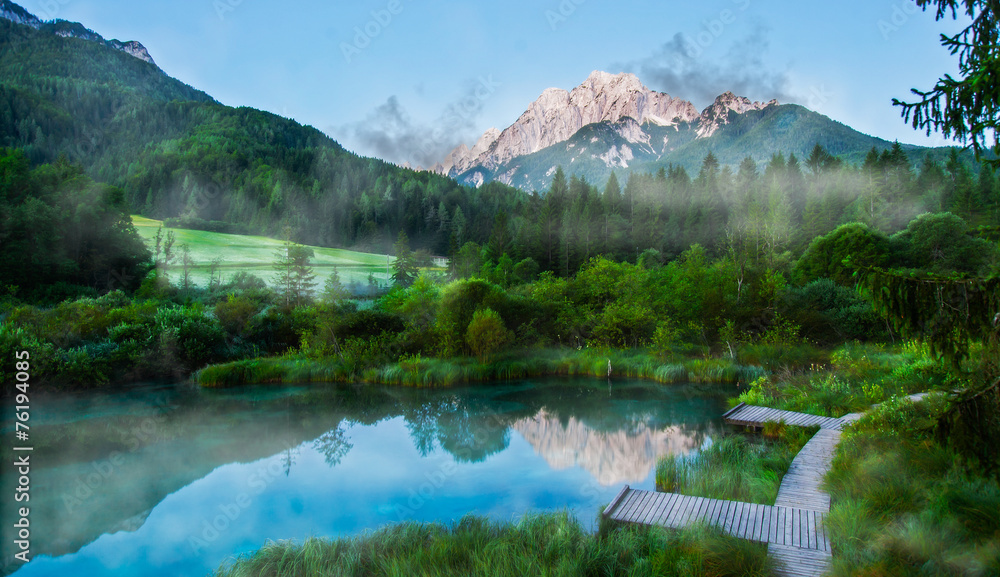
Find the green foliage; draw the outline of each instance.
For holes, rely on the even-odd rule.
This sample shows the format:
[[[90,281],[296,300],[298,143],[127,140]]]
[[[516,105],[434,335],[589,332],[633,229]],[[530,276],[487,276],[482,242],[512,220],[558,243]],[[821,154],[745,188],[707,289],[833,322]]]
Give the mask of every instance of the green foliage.
[[[808,430],[794,427],[771,431],[773,439],[756,440],[742,435],[727,435],[708,448],[687,456],[671,454],[658,460],[656,472],[656,486],[658,491],[679,493],[687,495],[770,505],[774,503],[781,479],[797,453],[814,432],[815,428]]]
[[[709,577],[766,575],[773,569],[764,546],[736,539],[713,529],[691,528],[675,532],[649,528],[613,527],[605,523],[598,536],[586,531],[579,522],[564,513],[531,514],[514,521],[499,522],[469,515],[451,525],[404,523],[390,526],[362,536],[331,541],[312,538],[301,544],[283,541],[268,544],[258,551],[222,566],[214,575],[221,577],[265,576],[272,577],[329,574],[366,576],[392,574],[406,575],[507,576],[537,575],[625,577],[655,575],[695,574]]]
[[[512,340],[513,335],[505,326],[499,315],[490,308],[475,311],[466,331],[465,339],[474,354],[482,361],[501,349]]]
[[[401,230],[394,246],[394,250],[396,258],[393,264],[393,278],[398,285],[405,288],[411,285],[417,276],[417,269],[413,254],[409,245],[409,240],[405,232]]]
[[[229,294],[226,300],[218,302],[214,309],[215,316],[223,330],[229,335],[243,337],[248,333],[251,320],[260,310],[260,304],[243,295]]]
[[[934,274],[945,275],[952,273],[983,274],[996,266],[998,255],[996,245],[979,238],[973,238],[967,225],[962,219],[951,213],[923,214],[910,222],[906,229],[894,235],[890,240],[895,252],[900,255],[903,267],[921,269]],[[863,266],[881,266],[876,263],[858,263]]]
[[[959,75],[957,79],[945,74],[932,89],[925,91],[913,89],[912,93],[921,99],[908,104],[893,98],[893,104],[901,106],[904,119],[911,120],[913,127],[926,129],[928,135],[932,129],[941,131],[945,137],[953,137],[961,141],[969,141],[977,156],[992,148],[992,152],[1000,156],[1000,143],[997,139],[997,132],[1000,127],[997,110],[1000,103],[1000,59],[996,50],[1000,37],[996,24],[999,13],[995,3],[982,0],[917,0],[917,5],[925,10],[929,7],[936,12],[936,20],[942,20],[950,12],[954,20],[960,12],[971,21],[962,31],[953,35],[941,34],[941,44],[959,57]],[[995,158],[990,161],[995,167],[1000,161]],[[992,135],[992,147],[988,142]]]
[[[315,276],[310,261],[315,254],[312,248],[296,244],[286,241],[283,247],[276,251],[274,267],[278,274],[276,281],[280,294],[286,307],[301,306],[311,302]]]
[[[21,298],[54,302],[90,291],[105,292],[116,289],[134,290],[146,272],[151,255],[143,245],[130,221],[122,190],[96,183],[84,175],[80,167],[68,164],[64,158],[54,165],[42,165],[30,171],[24,153],[0,148],[0,278],[16,280]]]
[[[943,397],[937,396],[915,403],[899,398],[891,399],[869,413],[845,433],[827,480],[833,504],[826,522],[832,545],[840,552],[834,559],[834,575],[844,575],[864,573],[950,575],[992,574],[1000,567],[1000,525],[994,512],[1000,507],[1000,488],[995,479],[984,478],[980,469],[967,463],[946,444],[936,440],[932,430],[947,407]]]
[[[829,344],[853,340],[865,340],[880,337],[884,331],[884,327],[871,304],[855,291],[837,284],[831,279],[821,278],[800,287],[788,287],[783,293],[781,307],[782,314],[801,326],[801,334],[804,338],[825,344]]]
[[[347,298],[350,294],[342,284],[338,270],[335,266],[329,276],[324,283],[324,287],[321,294],[321,300],[327,304],[335,304],[343,299]]]
[[[859,266],[870,267],[885,266],[888,260],[889,250],[889,242],[886,236],[862,223],[852,223],[842,225],[826,235],[814,238],[795,266],[796,278],[804,282],[812,281],[820,278],[829,278],[840,284],[850,286],[854,284],[854,272]]]
[[[909,337],[920,338],[929,344],[933,353],[945,357],[955,364],[969,356],[970,342],[988,340],[995,332],[995,318],[1000,308],[1000,278],[978,279],[915,278],[910,276],[877,269],[868,269],[862,277],[862,283],[871,296],[876,308],[896,330]]]

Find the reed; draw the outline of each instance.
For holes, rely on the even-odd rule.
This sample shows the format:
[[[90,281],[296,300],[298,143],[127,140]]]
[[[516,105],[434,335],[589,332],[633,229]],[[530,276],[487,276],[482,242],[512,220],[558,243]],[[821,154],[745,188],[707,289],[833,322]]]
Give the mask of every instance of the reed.
[[[402,523],[350,538],[331,540],[312,538],[300,543],[286,541],[270,542],[256,552],[226,564],[214,573],[216,577],[303,577],[317,575],[350,575],[358,577],[392,575],[519,576],[526,575],[604,576],[612,577],[692,574],[710,577],[769,575],[772,568],[763,545],[737,539],[705,527],[694,527],[679,531],[637,527],[604,527],[597,535],[586,531],[579,522],[565,513],[529,514],[514,522],[500,522],[468,515],[453,525]]]

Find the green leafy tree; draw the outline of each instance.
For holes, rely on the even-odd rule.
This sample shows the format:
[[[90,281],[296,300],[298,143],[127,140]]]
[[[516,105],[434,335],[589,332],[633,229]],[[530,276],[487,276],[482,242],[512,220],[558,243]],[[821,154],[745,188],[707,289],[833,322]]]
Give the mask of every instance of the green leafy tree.
[[[995,244],[971,236],[967,224],[959,217],[951,213],[923,214],[910,222],[906,229],[890,238],[890,243],[906,267],[924,270],[940,275],[947,275],[952,273],[983,274],[989,273],[989,267],[997,261],[997,250]]]
[[[995,0],[915,0],[919,7],[936,11],[936,19],[940,20],[950,15],[957,20],[959,13],[973,21],[960,32],[951,36],[941,34],[941,44],[959,57],[959,75],[958,79],[946,74],[929,90],[911,89],[912,93],[921,99],[912,103],[893,99],[893,104],[902,107],[902,116],[907,121],[911,121],[914,128],[925,129],[928,135],[933,130],[938,130],[946,137],[953,137],[969,144],[978,157],[989,148],[1000,155],[1000,142],[996,133],[1000,128],[1000,27],[997,22],[1000,17],[1000,7]],[[1000,158],[988,161],[993,167],[1000,166]]]
[[[887,266],[889,259],[889,240],[886,236],[862,223],[850,223],[842,225],[833,231],[812,241],[795,266],[795,275],[798,281],[806,282],[822,278],[829,278],[843,285],[854,285],[854,272],[859,266],[878,267]]]
[[[484,361],[490,356],[499,350],[513,339],[513,335],[505,326],[499,314],[489,308],[475,311],[465,334],[466,341],[472,351],[480,360]]]

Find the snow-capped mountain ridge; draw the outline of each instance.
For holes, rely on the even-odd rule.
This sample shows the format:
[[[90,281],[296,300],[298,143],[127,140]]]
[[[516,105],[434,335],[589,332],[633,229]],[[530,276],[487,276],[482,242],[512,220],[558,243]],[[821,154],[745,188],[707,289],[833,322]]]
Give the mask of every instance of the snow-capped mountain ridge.
[[[760,110],[777,102],[761,103],[728,92],[718,97],[713,104],[700,113],[692,103],[648,88],[634,75],[629,73],[613,74],[594,70],[585,81],[570,91],[557,88],[547,88],[512,125],[501,131],[494,128],[487,131],[471,150],[461,144],[433,169],[437,172],[455,176],[480,166],[489,172],[517,158],[568,140],[584,126],[602,122],[619,123],[627,118],[632,121],[616,126],[622,137],[632,143],[649,145],[649,136],[640,128],[646,124],[668,127],[686,123],[698,124],[699,135],[711,136],[720,124],[728,123],[728,111],[743,113],[749,110]],[[622,166],[624,159],[621,149],[609,151],[607,163]]]

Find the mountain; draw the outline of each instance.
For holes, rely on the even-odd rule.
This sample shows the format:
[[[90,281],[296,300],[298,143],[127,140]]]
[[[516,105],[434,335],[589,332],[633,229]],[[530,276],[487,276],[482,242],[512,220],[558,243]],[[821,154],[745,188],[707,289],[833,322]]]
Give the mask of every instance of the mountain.
[[[134,41],[105,40],[102,36],[78,23],[58,19],[50,22],[44,22],[18,5],[8,0],[0,0],[0,18],[6,19],[14,23],[30,26],[35,29],[54,34],[63,37],[72,37],[95,42],[99,42],[151,64],[155,63],[145,47],[141,43]]]
[[[133,212],[158,219],[177,218],[184,226],[219,229],[230,222],[256,234],[285,235],[304,244],[384,251],[392,246],[399,231],[405,231],[415,248],[426,248],[438,254],[446,253],[455,227],[458,241],[486,241],[497,211],[513,213],[524,194],[501,184],[481,189],[469,189],[444,176],[404,169],[378,159],[358,157],[318,130],[264,111],[222,105],[207,94],[173,78],[157,67],[139,42],[107,41],[81,24],[62,21],[43,22],[9,0],[0,0],[0,146],[20,149],[33,164],[67,161],[81,164],[92,179],[119,187]],[[485,194],[491,202],[479,202]]]
[[[530,191],[547,189],[557,168],[602,184],[613,171],[656,171],[661,167],[673,164],[695,173],[706,155],[712,151],[722,164],[736,166],[747,156],[762,164],[778,152],[805,158],[818,142],[833,155],[858,163],[873,147],[880,151],[892,147],[891,142],[861,133],[849,127],[799,105],[755,102],[727,91],[700,112],[689,102],[647,88],[632,73],[615,74],[596,71],[572,91],[548,88],[512,125],[501,132],[494,128],[487,131],[471,151],[462,145],[433,169],[471,186],[496,181]],[[911,145],[902,146],[917,161],[930,149]],[[942,157],[947,153],[939,149],[933,156]]]

